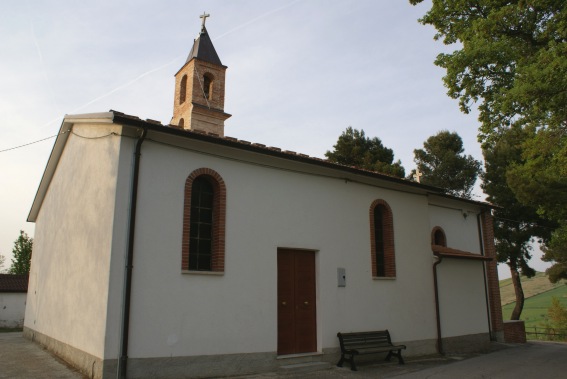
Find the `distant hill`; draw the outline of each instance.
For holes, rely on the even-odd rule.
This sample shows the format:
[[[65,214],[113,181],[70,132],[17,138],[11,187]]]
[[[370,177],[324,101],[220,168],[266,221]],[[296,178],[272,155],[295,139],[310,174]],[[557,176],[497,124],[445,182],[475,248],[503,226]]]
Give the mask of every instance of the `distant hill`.
[[[567,281],[563,280],[555,284],[550,283],[546,275],[541,272],[537,272],[535,277],[531,278],[522,277],[521,280],[525,298],[524,307],[520,318],[525,321],[526,328],[537,327],[542,327],[543,323],[547,320],[547,310],[551,304],[551,300],[554,296],[559,299],[563,306],[567,307]],[[511,279],[500,280],[500,286],[502,310],[504,320],[508,320],[515,305],[515,297],[513,284]],[[529,334],[528,339],[533,338]]]
[[[526,299],[537,295],[566,285],[567,281],[564,280],[552,285],[544,272],[537,272],[535,277],[529,278],[522,276],[521,280],[525,298]],[[516,302],[515,301],[515,293],[511,278],[502,280],[499,282],[501,298],[501,304],[502,306]]]
[[[520,318],[525,321],[526,328],[531,327],[542,327],[548,316],[548,308],[550,307],[553,297],[559,299],[563,307],[567,307],[567,285],[564,284],[557,287],[539,294],[525,299],[523,311]],[[502,307],[502,311],[504,320],[508,320],[516,303],[513,302]]]

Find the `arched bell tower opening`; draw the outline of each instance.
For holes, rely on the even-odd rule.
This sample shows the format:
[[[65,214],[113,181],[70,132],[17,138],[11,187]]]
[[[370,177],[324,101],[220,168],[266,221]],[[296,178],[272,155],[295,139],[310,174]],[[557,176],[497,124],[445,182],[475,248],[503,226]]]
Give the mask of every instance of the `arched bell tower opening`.
[[[207,100],[211,100],[211,96],[213,92],[213,85],[214,79],[213,75],[209,73],[205,73],[203,78],[204,96]]]
[[[179,104],[183,104],[184,103],[186,99],[187,85],[187,75],[183,75],[180,85],[180,90],[179,88],[180,93],[179,98]]]
[[[231,115],[224,112],[225,82],[225,74],[227,67],[222,64],[218,56],[206,29],[205,23],[208,13],[200,16],[202,20],[201,30],[198,36],[194,41],[192,48],[184,65],[175,75],[176,84],[175,89],[174,110],[171,125],[184,129],[195,130],[224,136],[224,123]]]

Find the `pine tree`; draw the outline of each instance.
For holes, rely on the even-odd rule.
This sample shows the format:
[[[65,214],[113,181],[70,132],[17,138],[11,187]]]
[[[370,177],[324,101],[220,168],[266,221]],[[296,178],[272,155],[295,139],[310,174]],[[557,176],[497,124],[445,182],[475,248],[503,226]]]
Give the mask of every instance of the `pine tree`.
[[[424,149],[414,149],[414,160],[423,176],[420,182],[426,184],[444,189],[449,194],[466,198],[470,198],[474,185],[481,170],[481,163],[469,155],[464,155],[464,151],[462,139],[457,133],[444,130],[439,132],[435,135],[428,138],[424,143]],[[413,177],[415,170],[411,173],[409,178]]]
[[[338,139],[333,151],[327,151],[325,155],[331,163],[332,162],[364,169],[378,172],[402,178],[406,174],[400,160],[394,162],[394,155],[393,150],[384,146],[379,138],[375,137],[371,139],[365,136],[364,130],[357,130],[349,126]]]

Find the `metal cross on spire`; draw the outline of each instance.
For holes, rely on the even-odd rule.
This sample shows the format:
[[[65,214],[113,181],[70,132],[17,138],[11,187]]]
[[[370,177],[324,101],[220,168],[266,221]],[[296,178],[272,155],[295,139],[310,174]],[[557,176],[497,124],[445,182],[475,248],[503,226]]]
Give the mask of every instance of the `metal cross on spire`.
[[[202,29],[200,30],[204,30],[205,28],[205,26],[206,18],[211,16],[209,15],[211,14],[207,14],[205,11],[203,14],[203,15],[198,16],[202,19]]]

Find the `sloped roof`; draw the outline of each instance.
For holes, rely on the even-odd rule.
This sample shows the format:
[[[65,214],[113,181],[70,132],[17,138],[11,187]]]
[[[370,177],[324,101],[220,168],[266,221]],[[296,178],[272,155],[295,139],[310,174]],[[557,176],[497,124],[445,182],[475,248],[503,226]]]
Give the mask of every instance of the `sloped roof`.
[[[164,125],[157,121],[148,119],[144,120],[137,117],[112,110],[108,112],[73,115],[66,115],[59,132],[28,216],[28,222],[35,222],[50,183],[67,140],[75,123],[91,123],[95,122],[100,124],[115,123],[136,128],[143,128],[153,134],[152,139],[160,138],[157,135],[166,135],[180,141],[198,141],[248,152],[260,155],[274,157],[307,165],[305,170],[310,171],[308,167],[329,169],[334,172],[334,177],[353,182],[353,176],[366,178],[375,184],[379,182],[392,189],[396,188],[405,192],[421,193],[486,208],[498,208],[494,205],[485,202],[461,198],[447,194],[440,188],[435,187],[377,172],[339,164],[323,159],[291,151],[238,139],[226,136],[222,137],[216,134],[199,131],[182,129],[174,125]]]
[[[21,274],[17,275],[9,274],[0,274],[0,292],[27,292],[28,288],[28,282],[29,274]]]
[[[194,40],[193,46],[187,58],[186,63],[190,61],[191,59],[196,58],[213,64],[222,65],[219,57],[216,52],[211,40],[204,25],[197,39]]]

